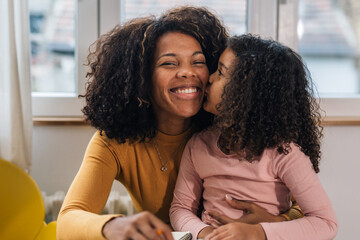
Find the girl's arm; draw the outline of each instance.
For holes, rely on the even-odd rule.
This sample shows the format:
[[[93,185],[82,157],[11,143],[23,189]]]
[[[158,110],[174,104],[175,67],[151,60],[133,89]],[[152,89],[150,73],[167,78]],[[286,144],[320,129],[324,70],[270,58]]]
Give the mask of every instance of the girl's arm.
[[[171,205],[170,212],[170,220],[173,227],[175,231],[190,231],[193,237],[193,239],[197,239],[199,232],[204,228],[209,226],[201,221],[197,214],[203,189],[202,184],[202,180],[197,173],[195,169],[191,157],[190,148],[194,139],[190,139],[184,150],[181,162],[178,176],[174,192],[173,200]]]
[[[337,232],[337,222],[334,210],[328,197],[317,175],[313,169],[309,158],[296,146],[292,144],[292,151],[286,155],[282,154],[277,155],[274,160],[274,171],[277,171],[281,180],[285,183],[303,211],[305,216],[302,218],[291,221],[278,223],[261,223],[268,240],[275,239],[297,239],[301,240],[328,239],[333,239]]]

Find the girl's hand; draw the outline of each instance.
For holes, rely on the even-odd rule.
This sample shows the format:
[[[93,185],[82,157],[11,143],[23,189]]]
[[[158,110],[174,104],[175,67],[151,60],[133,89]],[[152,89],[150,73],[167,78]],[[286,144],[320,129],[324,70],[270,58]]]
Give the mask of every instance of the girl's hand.
[[[156,217],[151,213],[146,211],[134,215],[129,217],[117,217],[109,221],[104,225],[102,233],[106,239],[111,240],[121,240],[125,239],[140,240],[154,239],[155,240],[173,240],[171,230],[168,225],[164,223]],[[158,233],[162,233],[161,235]]]
[[[213,231],[213,232],[206,236],[205,240],[266,240],[266,236],[264,231],[260,224],[252,225],[239,222],[234,222],[221,226]]]
[[[229,205],[236,209],[244,210],[244,215],[238,219],[233,219],[214,211],[207,210],[210,216],[217,220],[219,222],[224,225],[225,224],[233,222],[241,222],[251,224],[256,224],[262,222],[280,222],[285,220],[283,217],[274,215],[269,213],[263,208],[254,203],[250,203],[245,201],[238,200],[233,198],[227,194],[225,199]]]
[[[214,228],[210,226],[203,228],[199,233],[197,237],[197,239],[203,239],[208,235],[213,232]]]

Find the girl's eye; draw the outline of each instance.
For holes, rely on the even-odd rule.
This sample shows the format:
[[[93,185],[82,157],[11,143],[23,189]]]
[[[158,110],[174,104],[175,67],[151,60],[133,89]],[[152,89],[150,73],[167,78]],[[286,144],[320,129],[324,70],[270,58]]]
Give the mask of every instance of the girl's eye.
[[[219,69],[218,70],[218,75],[221,76],[223,75],[222,71]]]
[[[203,61],[195,61],[194,64],[202,64],[200,65],[205,64],[207,64]]]

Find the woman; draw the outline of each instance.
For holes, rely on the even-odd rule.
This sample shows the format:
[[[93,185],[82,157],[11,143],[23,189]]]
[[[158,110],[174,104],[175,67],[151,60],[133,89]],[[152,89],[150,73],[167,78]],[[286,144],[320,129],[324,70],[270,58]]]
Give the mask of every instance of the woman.
[[[88,58],[91,70],[87,75],[91,79],[85,95],[86,105],[83,110],[86,117],[98,131],[89,143],[82,165],[68,192],[58,218],[57,238],[63,239],[160,239],[157,230],[161,230],[167,239],[172,239],[168,215],[180,160],[185,144],[192,134],[208,126],[212,118],[200,109],[203,101],[204,90],[208,80],[209,72],[214,72],[217,66],[217,60],[225,47],[227,32],[215,16],[203,8],[184,7],[171,10],[158,19],[150,17],[132,20],[121,27],[119,26],[100,38]],[[114,179],[120,181],[127,189],[135,206],[140,213],[130,217],[121,217],[117,215],[98,215],[104,207]]]

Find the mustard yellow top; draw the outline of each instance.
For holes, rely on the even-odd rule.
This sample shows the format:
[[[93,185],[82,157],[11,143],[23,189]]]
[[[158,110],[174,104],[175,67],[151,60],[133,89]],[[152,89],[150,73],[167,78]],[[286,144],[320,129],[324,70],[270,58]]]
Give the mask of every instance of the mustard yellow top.
[[[290,221],[291,220],[300,218],[304,217],[304,214],[300,207],[296,201],[294,197],[291,198],[292,203],[292,207],[289,210],[282,214],[280,216],[284,217],[286,221]]]
[[[102,232],[103,225],[112,218],[119,215],[99,215],[104,207],[111,189],[114,179],[120,181],[127,189],[132,199],[135,208],[139,211],[147,210],[153,213],[165,222],[169,224],[169,210],[172,198],[182,153],[186,143],[194,129],[190,129],[180,135],[172,136],[158,132],[155,139],[163,164],[162,164],[153,141],[147,142],[132,142],[128,141],[119,144],[115,139],[109,139],[105,135],[101,136],[97,131],[92,138],[87,148],[83,162],[68,192],[57,220],[57,239],[104,239]],[[165,172],[161,171],[161,167],[168,161]]]
[[[135,207],[139,211],[149,210],[166,223],[170,224],[169,217],[169,211],[181,158],[182,153],[187,141],[195,130],[192,128],[179,135],[172,136],[159,132],[155,139],[163,164],[162,164],[153,141],[143,142],[132,142],[128,141],[119,144],[115,139],[109,139],[105,135],[101,136],[99,132],[95,133],[88,146],[81,166],[67,194],[57,220],[57,239],[105,239],[102,234],[102,229],[105,223],[118,215],[99,215],[104,208],[114,180],[118,180],[126,187]],[[292,214],[286,213],[285,219],[298,218]],[[167,169],[164,173],[160,168],[168,161]]]

